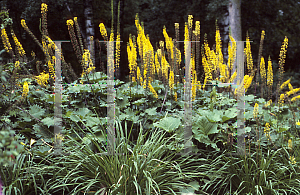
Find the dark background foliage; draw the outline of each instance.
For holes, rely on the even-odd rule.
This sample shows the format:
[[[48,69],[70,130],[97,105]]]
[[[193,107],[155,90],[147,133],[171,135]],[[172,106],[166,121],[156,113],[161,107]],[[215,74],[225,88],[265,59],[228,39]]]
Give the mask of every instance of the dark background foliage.
[[[201,28],[201,41],[203,41],[204,34],[207,34],[209,45],[213,47],[215,40],[214,41],[216,20],[223,36],[227,34],[224,30],[222,21],[228,12],[227,7],[228,1],[215,0],[211,1],[207,0],[193,0],[183,1],[159,0],[116,0],[114,3],[114,29],[117,29],[117,4],[120,1],[121,5],[121,41],[122,39],[121,50],[120,79],[125,81],[125,76],[129,74],[126,47],[130,33],[136,35],[136,30],[134,21],[136,13],[138,13],[140,20],[144,22],[145,34],[149,34],[150,39],[155,49],[158,42],[164,39],[162,31],[164,25],[166,26],[169,36],[175,38],[174,22],[180,23],[180,39],[183,40],[184,24],[187,20],[187,16],[191,13],[194,17],[194,21],[200,20]],[[300,3],[296,0],[290,0],[278,1],[270,0],[262,1],[254,0],[252,1],[242,1],[242,37],[245,41],[247,31],[252,42],[251,46],[252,50],[254,65],[258,64],[257,63],[260,35],[262,30],[266,30],[263,53],[264,58],[267,59],[269,55],[274,62],[278,62],[280,48],[285,35],[289,40],[285,70],[299,71],[299,49],[300,39],[297,35],[300,29],[299,20]],[[40,16],[40,5],[43,1],[26,0],[15,0],[13,1],[2,1],[2,9],[9,9],[10,17],[14,20],[13,28],[20,41],[24,46],[28,58],[31,51],[36,51],[38,58],[43,59],[42,52],[38,46],[32,42],[31,38],[20,25],[21,18],[26,19],[27,24],[39,40],[42,36],[39,30]],[[85,0],[60,0],[44,2],[48,4],[48,28],[50,36],[54,40],[68,40],[70,39],[67,29],[66,20],[77,16],[84,36],[85,29],[84,6]],[[99,31],[99,23],[103,22],[110,33],[111,23],[111,0],[92,0],[93,16],[93,22],[95,35],[95,39],[103,40]],[[63,44],[66,61],[72,64],[77,74],[81,73],[81,69],[76,59],[70,43]],[[98,54],[99,48],[96,48],[96,70],[100,71],[100,61],[106,67],[105,48],[102,43],[101,55]],[[223,47],[227,46],[227,43],[223,43]]]

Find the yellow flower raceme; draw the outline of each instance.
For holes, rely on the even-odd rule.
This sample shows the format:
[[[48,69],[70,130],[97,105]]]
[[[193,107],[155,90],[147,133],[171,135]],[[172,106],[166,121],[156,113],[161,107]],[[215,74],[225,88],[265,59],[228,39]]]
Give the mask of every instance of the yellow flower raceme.
[[[22,97],[26,97],[28,95],[29,89],[28,83],[25,81],[23,86],[23,90]]]
[[[261,57],[260,68],[260,69],[262,80],[266,79],[266,73],[265,66],[265,62],[263,57]]]
[[[249,72],[251,72],[253,68],[253,62],[251,50],[250,40],[248,36],[246,39],[246,46],[245,51],[247,59],[247,68]]]
[[[258,112],[259,107],[257,103],[255,103],[254,110],[253,109],[253,114],[254,118],[257,118]]]
[[[15,67],[16,69],[20,67],[19,64],[20,66],[20,62],[18,61],[15,62]]]
[[[229,34],[229,39],[230,37],[231,44],[228,43],[228,66],[230,70],[232,70],[236,55],[236,43],[234,39]]]
[[[247,79],[244,83],[245,83],[244,87],[245,91],[246,92],[251,85],[253,77],[254,76],[251,76],[248,78]]]
[[[41,5],[41,12],[42,14],[48,11],[47,8],[47,4],[43,3]]]
[[[169,85],[171,91],[174,87],[174,75],[173,71],[170,71],[169,78]]]
[[[107,35],[107,31],[104,24],[102,23],[99,24],[100,30],[100,32],[104,39],[105,40],[107,41],[108,40]]]
[[[296,164],[296,162],[294,156],[291,157],[290,155],[290,158],[289,158],[291,162],[291,164]]]
[[[273,74],[272,63],[269,55],[268,63],[268,67],[267,80],[267,84],[268,86],[272,86],[273,84]]]
[[[264,132],[266,136],[268,139],[269,141],[270,135],[270,125],[271,124],[267,123],[266,122]]]
[[[272,99],[268,101],[264,106],[265,107],[267,107],[271,105],[272,101]]]
[[[293,89],[286,93],[287,96],[289,96],[298,92],[299,90],[300,92],[300,88],[296,88],[294,89]]]
[[[177,92],[175,92],[174,97],[175,101],[177,101]]]
[[[288,84],[290,81],[290,79],[289,79],[286,81],[281,85],[279,90],[282,90],[287,84],[288,86]]]
[[[300,99],[300,95],[296,96],[291,99],[291,102],[293,102],[297,100],[298,99]]]
[[[150,80],[148,83],[148,85],[150,90],[153,94],[155,97],[156,98],[158,99],[158,96],[155,90],[151,84]]]
[[[26,54],[21,44],[18,40],[14,33],[12,33],[12,36],[14,40],[15,44],[20,55],[22,57]]]
[[[281,94],[280,97],[279,104],[283,104],[284,103],[284,99],[285,95],[283,94]]]
[[[1,31],[1,34],[2,42],[6,51],[9,52],[10,52],[11,49],[12,51],[12,48],[7,35],[5,28],[4,27]]]
[[[73,26],[74,24],[73,20],[72,19],[68,19],[70,20],[67,20],[67,26]]]
[[[35,77],[36,80],[40,86],[46,86],[44,85],[48,83],[49,75],[50,74],[45,74],[44,72],[42,73],[38,76]]]
[[[291,150],[292,148],[292,140],[290,138],[288,141],[288,146]]]

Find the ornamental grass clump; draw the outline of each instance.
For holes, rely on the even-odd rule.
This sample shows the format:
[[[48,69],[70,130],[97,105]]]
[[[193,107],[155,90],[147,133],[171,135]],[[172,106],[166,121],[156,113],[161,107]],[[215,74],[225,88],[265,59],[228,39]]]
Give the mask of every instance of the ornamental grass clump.
[[[167,145],[176,144],[172,141],[172,137],[167,138],[162,131],[156,130],[150,133],[142,134],[143,130],[141,128],[136,144],[129,142],[127,132],[127,126],[125,121],[125,136],[120,122],[116,124],[116,138],[114,144],[115,150],[115,154],[109,154],[104,144],[104,137],[96,137],[91,131],[82,138],[79,135],[78,139],[70,136],[65,136],[65,141],[63,143],[63,149],[62,156],[54,157],[52,166],[45,168],[45,172],[50,171],[55,174],[52,179],[48,179],[46,186],[49,192],[68,192],[68,194],[90,193],[103,194],[130,194],[134,195],[139,194],[173,194],[182,187],[189,186],[182,180],[190,180],[193,176],[192,169],[198,168],[194,165],[191,165],[190,157],[175,159],[176,154],[168,149]],[[99,153],[95,153],[92,148],[96,148]],[[178,152],[183,148],[178,148],[176,152]],[[103,135],[106,133],[102,130]]]

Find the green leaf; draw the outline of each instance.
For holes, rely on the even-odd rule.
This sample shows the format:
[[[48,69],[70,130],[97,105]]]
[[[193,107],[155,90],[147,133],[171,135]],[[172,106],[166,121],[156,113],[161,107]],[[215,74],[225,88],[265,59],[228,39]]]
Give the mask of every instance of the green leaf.
[[[223,116],[222,117],[222,122],[224,122],[231,119],[235,118],[237,115],[237,109],[235,108],[231,108],[225,111]]]
[[[30,108],[29,113],[33,116],[39,119],[42,118],[40,117],[45,115],[45,113],[46,110],[45,109],[37,105],[34,105],[30,106]]]
[[[45,118],[41,120],[44,124],[48,126],[48,129],[51,125],[52,126],[59,124],[59,122],[62,122],[62,119],[58,118],[53,118],[55,119],[48,117]]]
[[[180,119],[171,117],[166,117],[160,120],[160,121],[153,124],[154,126],[162,129],[168,132],[171,132],[178,128],[181,123]]]
[[[145,110],[146,113],[151,116],[155,116],[157,114],[156,109],[156,107],[152,108],[150,108]]]
[[[215,123],[210,122],[206,117],[202,116],[200,116],[197,121],[193,123],[192,129],[195,135],[198,136],[200,133],[209,136],[207,135],[218,133],[217,126],[217,124]]]

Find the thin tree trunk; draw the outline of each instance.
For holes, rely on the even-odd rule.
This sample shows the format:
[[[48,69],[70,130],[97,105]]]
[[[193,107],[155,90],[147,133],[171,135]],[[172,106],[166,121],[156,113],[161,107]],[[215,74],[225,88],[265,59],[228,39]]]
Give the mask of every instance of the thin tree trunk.
[[[91,36],[95,37],[94,36],[94,34],[93,19],[92,1],[93,0],[85,0],[84,14],[85,18],[86,34],[86,39],[87,47],[90,52],[93,62],[94,65],[95,63],[95,57],[94,45],[94,40],[95,39],[91,40]]]
[[[241,0],[230,0],[229,3],[228,9],[229,15],[229,23],[231,30],[231,35],[235,40],[236,41],[242,41],[242,36],[241,19]],[[236,68],[236,62],[235,60],[235,64],[233,67],[232,74],[235,72]],[[235,81],[236,83],[236,78]]]

